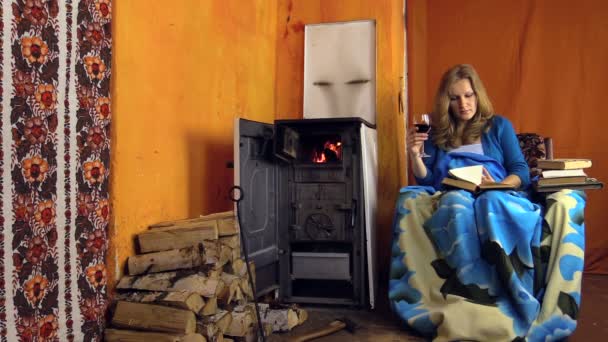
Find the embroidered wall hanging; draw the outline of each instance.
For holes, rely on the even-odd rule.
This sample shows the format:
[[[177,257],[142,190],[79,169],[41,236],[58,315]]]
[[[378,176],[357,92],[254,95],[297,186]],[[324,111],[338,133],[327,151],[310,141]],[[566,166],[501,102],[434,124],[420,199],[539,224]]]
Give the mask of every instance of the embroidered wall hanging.
[[[2,142],[0,146],[0,225],[2,232],[0,239],[0,341],[101,341],[107,303],[105,258],[108,244],[109,194],[108,189],[110,158],[109,148],[110,124],[111,24],[112,0],[1,0],[0,63],[1,89],[0,94]]]

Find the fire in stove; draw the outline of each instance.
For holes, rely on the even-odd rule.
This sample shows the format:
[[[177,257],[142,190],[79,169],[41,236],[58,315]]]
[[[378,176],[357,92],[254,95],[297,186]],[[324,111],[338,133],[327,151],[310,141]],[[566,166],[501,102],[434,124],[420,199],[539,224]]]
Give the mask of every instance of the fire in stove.
[[[342,157],[342,144],[340,141],[332,140],[327,140],[320,146],[319,146],[313,150],[312,159],[312,163],[324,163],[341,161]]]

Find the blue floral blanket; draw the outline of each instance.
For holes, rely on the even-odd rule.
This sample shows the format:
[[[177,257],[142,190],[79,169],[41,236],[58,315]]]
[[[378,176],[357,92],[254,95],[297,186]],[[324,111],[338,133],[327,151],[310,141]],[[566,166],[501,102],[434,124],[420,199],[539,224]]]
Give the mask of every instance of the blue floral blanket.
[[[463,190],[437,191],[431,187],[409,186],[400,191],[394,224],[389,286],[389,299],[393,310],[407,326],[430,338],[439,341],[467,340],[486,341],[550,341],[563,339],[574,331],[579,308],[584,246],[584,228],[583,215],[586,198],[584,192],[565,190],[550,194],[541,206],[530,201],[525,192],[507,191],[487,191],[477,196]],[[500,179],[500,170],[493,170],[494,179]],[[453,161],[445,166],[455,165]]]

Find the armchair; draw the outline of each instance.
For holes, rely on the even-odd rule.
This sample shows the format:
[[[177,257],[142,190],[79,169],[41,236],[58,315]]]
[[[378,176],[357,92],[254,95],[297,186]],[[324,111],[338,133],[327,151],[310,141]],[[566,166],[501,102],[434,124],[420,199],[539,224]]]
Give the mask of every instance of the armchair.
[[[530,168],[530,177],[532,178],[540,174],[540,171],[537,167],[537,161],[544,159],[553,159],[553,150],[552,139],[548,137],[544,138],[535,133],[519,133],[517,136],[523,154]]]
[[[564,190],[528,200],[529,196],[519,192],[507,197],[504,192],[489,192],[476,197],[464,191],[439,192],[427,187],[411,186],[401,189],[397,202],[393,232],[392,255],[389,279],[389,301],[393,310],[403,321],[405,325],[428,337],[439,340],[559,340],[567,337],[574,331],[579,308],[584,249],[584,222],[583,217],[586,197],[583,191]],[[531,177],[538,176],[537,160],[553,157],[552,140],[533,133],[522,133],[517,135],[524,156],[530,167]]]

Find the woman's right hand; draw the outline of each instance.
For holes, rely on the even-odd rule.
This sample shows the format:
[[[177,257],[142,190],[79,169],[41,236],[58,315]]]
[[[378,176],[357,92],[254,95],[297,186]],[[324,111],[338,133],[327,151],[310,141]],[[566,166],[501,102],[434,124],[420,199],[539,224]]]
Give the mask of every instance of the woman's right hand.
[[[428,133],[417,133],[417,127],[413,126],[408,129],[407,133],[406,144],[407,150],[410,157],[420,157],[422,147],[424,143],[429,137]]]

